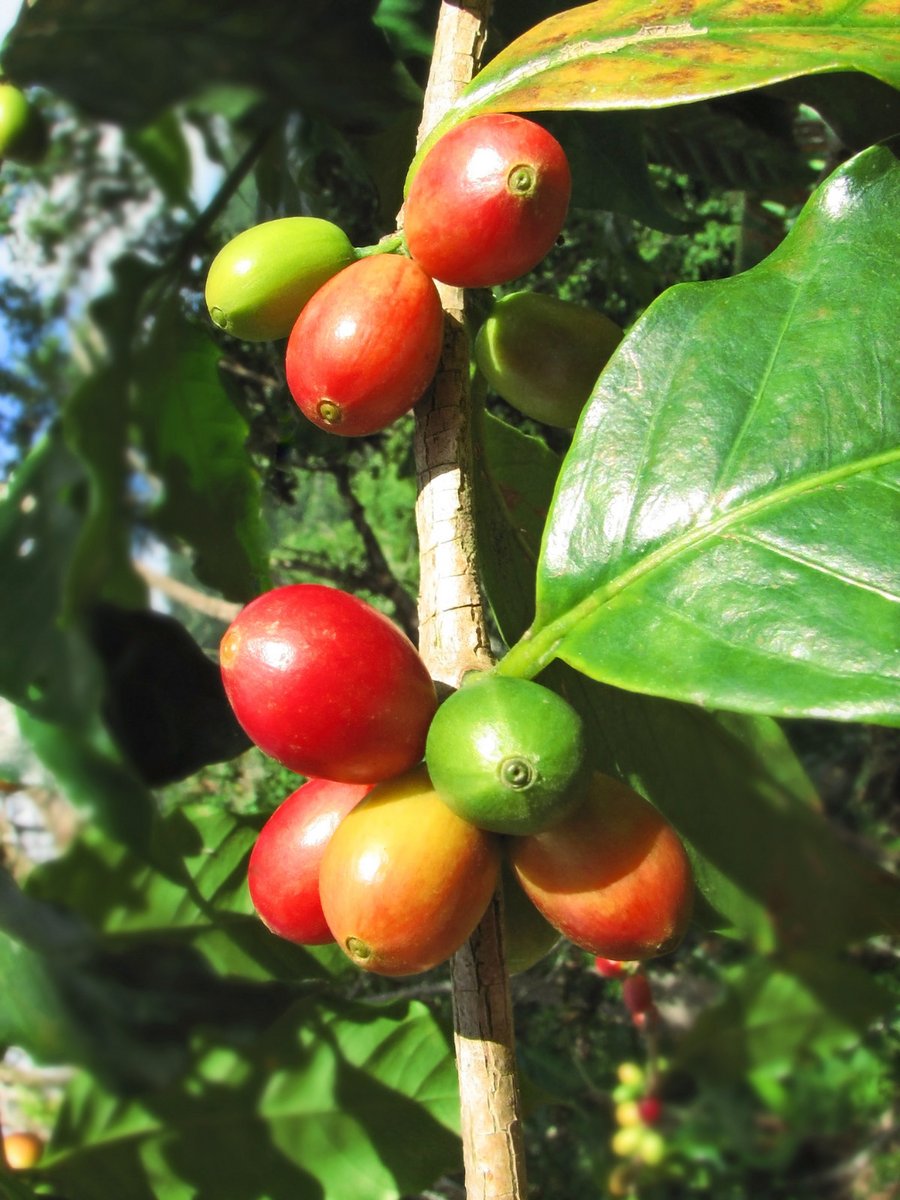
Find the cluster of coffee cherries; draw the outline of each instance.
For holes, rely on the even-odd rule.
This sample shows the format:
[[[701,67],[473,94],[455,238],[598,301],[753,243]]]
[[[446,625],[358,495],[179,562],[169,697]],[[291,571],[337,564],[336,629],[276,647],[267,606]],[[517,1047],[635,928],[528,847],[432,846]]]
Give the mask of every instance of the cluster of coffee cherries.
[[[594,968],[603,978],[620,982],[622,1002],[636,1030],[644,1035],[648,1051],[648,1065],[644,1066],[632,1061],[621,1062],[617,1070],[617,1081],[611,1093],[616,1128],[610,1143],[613,1154],[620,1160],[613,1168],[606,1184],[611,1196],[632,1196],[648,1170],[658,1168],[666,1156],[667,1146],[663,1127],[666,1123],[666,1107],[660,1091],[668,1065],[656,1053],[658,1023],[660,1019],[652,984],[641,962],[630,962],[595,956]]]
[[[384,429],[413,407],[428,389],[437,369],[443,345],[444,311],[434,280],[459,288],[491,288],[516,279],[536,266],[556,242],[564,223],[571,194],[571,174],[563,147],[540,125],[514,114],[486,114],[465,120],[437,139],[414,174],[404,206],[403,229],[370,248],[356,249],[338,226],[319,217],[295,216],[264,222],[240,233],[213,259],[206,282],[206,301],[213,323],[234,336],[249,340],[287,340],[285,366],[288,389],[303,414],[320,428],[342,436],[364,436]],[[615,324],[599,313],[552,296],[521,292],[498,301],[475,341],[475,358],[488,382],[502,397],[536,419],[560,426],[573,426],[599,372],[622,335]]]
[[[273,812],[259,834],[249,861],[249,889],[256,910],[272,932],[302,945],[335,942],[359,967],[387,975],[418,974],[448,959],[470,935],[502,886],[510,964],[520,971],[545,954],[562,935],[594,954],[637,961],[671,950],[685,933],[694,887],[683,843],[657,810],[626,784],[590,769],[581,717],[559,694],[539,684],[492,671],[471,673],[440,705],[432,679],[412,643],[386,616],[359,598],[327,585],[301,583],[278,587],[256,598],[239,613],[221,641],[220,664],[226,692],[239,722],[258,747],[307,780]]]

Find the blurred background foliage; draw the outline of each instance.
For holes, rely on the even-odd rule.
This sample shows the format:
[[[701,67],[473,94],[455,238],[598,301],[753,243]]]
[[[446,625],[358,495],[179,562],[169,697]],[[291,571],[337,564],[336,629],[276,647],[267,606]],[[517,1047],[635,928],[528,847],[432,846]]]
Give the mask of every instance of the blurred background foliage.
[[[31,95],[53,127],[50,155],[41,166],[0,168],[0,443],[5,481],[0,499],[0,690],[3,707],[0,933],[1,1120],[53,1135],[43,1166],[26,1177],[0,1176],[0,1197],[133,1198],[459,1197],[461,1193],[447,970],[400,984],[359,977],[332,948],[305,951],[274,939],[251,912],[244,871],[256,829],[298,780],[251,749],[225,706],[214,661],[219,636],[238,606],[268,585],[310,579],[344,587],[379,605],[415,637],[417,569],[410,417],[372,438],[330,439],[302,421],[285,390],[282,345],[238,343],[210,325],[202,298],[205,273],[216,250],[241,229],[279,215],[308,214],[336,220],[360,246],[391,232],[414,140],[437,6],[432,0],[269,0],[256,4],[36,0],[23,9],[3,48],[2,71]],[[662,1019],[652,1037],[634,1027],[620,999],[621,983],[600,978],[586,955],[564,944],[514,983],[534,1196],[890,1198],[900,1175],[897,942],[881,934],[822,964],[787,962],[744,931],[701,910],[683,949],[648,968]],[[900,128],[896,93],[862,76],[820,77],[741,96],[652,112],[548,117],[571,157],[577,190],[563,240],[529,279],[515,282],[598,307],[626,328],[673,282],[727,277],[756,263],[780,242],[813,186],[850,152]],[[830,821],[834,842],[866,862],[897,869],[898,738],[885,729],[796,720],[783,727],[808,776],[796,787]],[[615,1155],[617,1069],[631,1061],[661,1075],[663,1155]],[[535,441],[550,482],[568,435],[536,426],[488,396],[491,415]],[[489,54],[562,4],[497,3]]]

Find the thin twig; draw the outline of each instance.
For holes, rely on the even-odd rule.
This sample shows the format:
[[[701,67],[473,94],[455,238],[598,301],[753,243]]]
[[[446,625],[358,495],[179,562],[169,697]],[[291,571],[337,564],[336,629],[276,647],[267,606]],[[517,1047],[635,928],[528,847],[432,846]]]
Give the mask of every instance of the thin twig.
[[[370,523],[364,507],[353,490],[351,470],[346,462],[336,462],[331,469],[340,495],[346,504],[351,521],[362,542],[376,585],[375,590],[385,595],[393,604],[398,620],[410,638],[415,639],[417,631],[417,615],[416,604],[393,573],[378,539]]]
[[[464,320],[464,293],[442,285],[439,289],[446,314],[443,354],[431,395],[417,406],[415,447],[419,490],[417,509],[421,567],[420,618],[420,650],[434,678],[454,686],[468,669],[489,669],[492,657],[477,567],[474,528],[474,464],[469,376],[470,350]],[[498,892],[474,935],[452,960],[455,1041],[460,1087],[466,1190],[469,1200],[522,1200],[526,1193],[524,1146],[509,983],[503,950],[502,897]],[[485,37],[490,0],[444,0],[441,6],[434,51],[419,133],[420,144],[478,68]]]

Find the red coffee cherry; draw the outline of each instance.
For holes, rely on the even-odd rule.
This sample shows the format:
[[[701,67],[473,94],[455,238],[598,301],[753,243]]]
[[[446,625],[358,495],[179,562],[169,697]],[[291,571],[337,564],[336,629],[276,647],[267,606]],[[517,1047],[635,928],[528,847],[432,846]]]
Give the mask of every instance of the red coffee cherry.
[[[653,1004],[652,988],[646,976],[642,973],[629,976],[624,980],[622,989],[625,1006],[632,1015],[647,1012]]]
[[[412,259],[392,254],[381,254],[360,259],[328,280],[308,302],[291,330],[286,353],[286,376],[290,392],[304,415],[321,429],[344,436],[360,436],[377,432],[394,422],[421,398],[437,369],[443,341],[443,307],[432,279]]]
[[[601,976],[612,979],[619,978],[625,974],[627,964],[619,960],[613,960],[600,956],[596,956],[594,960],[595,968]]]
[[[429,724],[437,706],[433,682],[414,646],[391,620],[363,601],[338,589],[316,584],[297,584],[276,588],[256,598],[238,614],[221,642],[220,663],[226,693],[240,724],[260,749],[301,775],[353,783],[374,783],[405,771],[421,760]]]
[[[342,783],[313,778],[286,798],[266,821],[253,848],[248,865],[248,883],[251,899],[258,914],[267,927],[278,936],[303,945],[326,944],[334,940],[323,914],[319,891],[319,871],[324,851],[341,820],[375,785]]]
[[[637,1103],[638,1112],[643,1123],[647,1125],[653,1125],[659,1122],[663,1113],[663,1107],[661,1099],[654,1095],[648,1095],[639,1100]]]
[[[410,186],[404,209],[404,231],[409,252],[430,276],[457,287],[489,287],[515,279],[533,268],[552,248],[564,223],[571,193],[571,174],[565,153],[557,140],[537,123],[513,114],[488,114],[467,119],[444,134],[426,154]]]

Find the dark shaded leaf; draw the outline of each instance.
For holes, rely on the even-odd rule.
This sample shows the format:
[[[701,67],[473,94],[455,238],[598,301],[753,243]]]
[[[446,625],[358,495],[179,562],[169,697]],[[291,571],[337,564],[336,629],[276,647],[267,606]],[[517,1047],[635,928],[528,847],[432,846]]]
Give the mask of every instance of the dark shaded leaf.
[[[0,873],[0,964],[4,985],[0,992],[0,1041],[22,1047],[41,1062],[85,1065],[114,1089],[162,1085],[177,1077],[187,1067],[189,1043],[198,1025],[248,1033],[261,1028],[283,1009],[287,996],[280,987],[221,980],[192,948],[161,938],[146,938],[130,946],[111,948],[70,912],[52,908],[20,892],[6,873]]]
[[[205,1200],[228,1195],[229,1200],[259,1200],[261,1184],[273,1200],[385,1200],[420,1191],[458,1163],[459,1151],[455,1130],[458,1096],[448,1036],[422,1004],[410,1004],[379,1008],[336,1002],[331,1009],[303,1002],[288,1011],[259,1041],[243,1050],[206,1042],[190,1074],[179,1084],[123,1104],[82,1079],[73,1086],[56,1131],[44,1177],[83,1200],[138,1200],[190,1196]]]
[[[6,641],[0,660],[0,691],[16,705],[45,720],[66,720],[80,725],[96,704],[99,679],[92,653],[76,628],[62,627],[58,621],[63,602],[63,591],[83,524],[81,509],[86,490],[85,472],[63,442],[59,429],[55,427],[18,467],[0,503],[0,561],[4,583],[0,591],[0,624]]]
[[[162,111],[208,87],[237,84],[255,88],[285,107],[298,107],[344,126],[369,128],[394,114],[398,104],[415,102],[416,91],[397,67],[383,34],[372,24],[372,4],[353,0],[269,0],[263,5],[224,5],[216,0],[195,0],[187,7],[178,0],[148,0],[136,7],[130,0],[89,0],[74,7],[65,0],[39,0],[24,7],[4,49],[3,68],[23,84],[38,83],[63,96],[90,115],[140,128],[157,119]],[[150,63],[165,63],[165,70],[148,70]]]
[[[219,352],[205,331],[186,320],[175,298],[160,305],[149,341],[141,350],[136,366],[137,403],[136,409],[151,470],[161,479],[164,490],[162,501],[153,514],[158,527],[167,535],[183,538],[196,552],[195,570],[200,579],[233,599],[248,600],[266,588],[268,570],[261,510],[261,485],[245,446],[248,426],[233,406],[218,377]]]
[[[155,787],[186,777],[202,766],[237,756],[253,744],[239,725],[228,702],[217,664],[206,656],[187,631],[175,618],[147,610],[125,610],[109,604],[96,604],[90,614],[91,640],[104,666],[105,686],[101,712],[118,746],[146,784]]]

